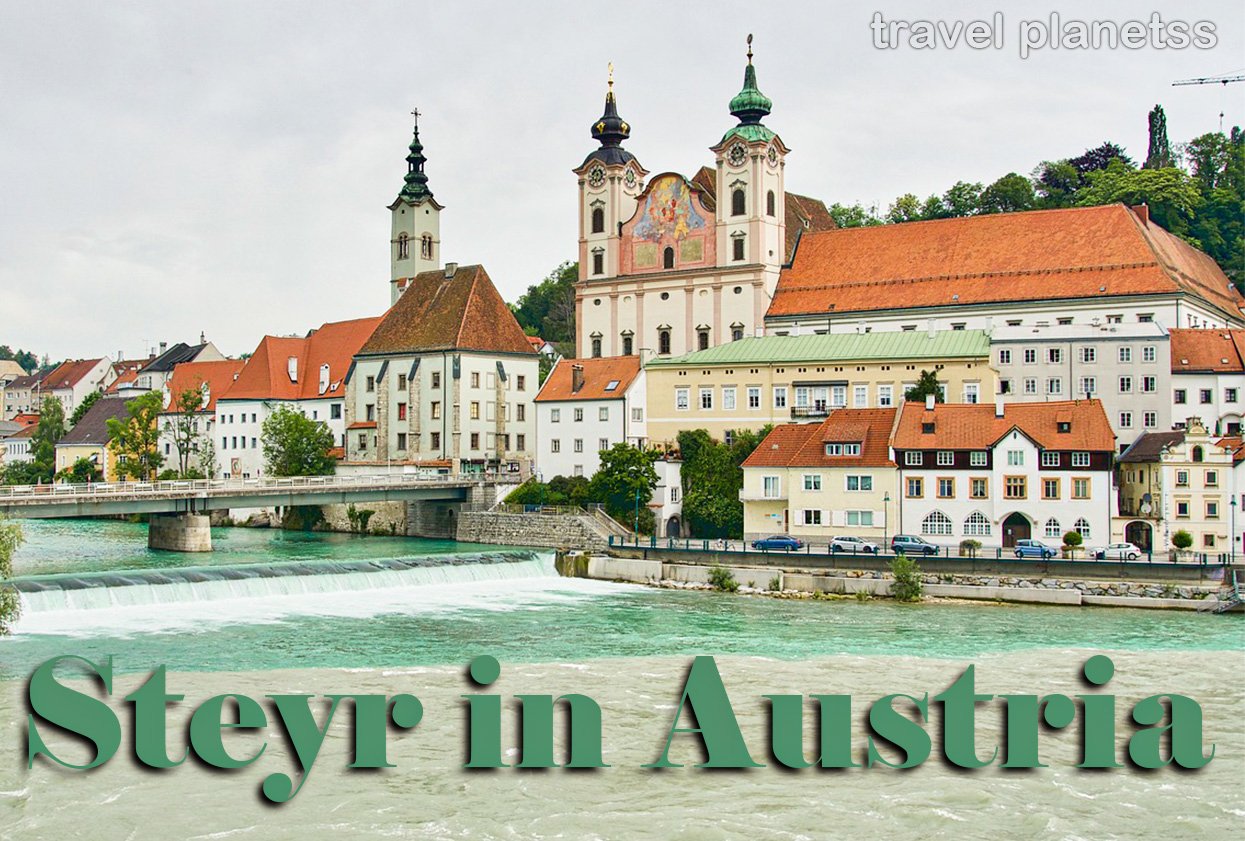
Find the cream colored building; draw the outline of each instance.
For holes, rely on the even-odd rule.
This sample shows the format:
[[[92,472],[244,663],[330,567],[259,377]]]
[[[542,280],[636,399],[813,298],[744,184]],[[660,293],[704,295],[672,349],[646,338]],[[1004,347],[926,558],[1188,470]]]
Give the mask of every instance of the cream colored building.
[[[896,466],[890,455],[889,441],[897,410],[891,409],[835,409],[819,424],[785,424],[772,431],[743,464],[744,539],[748,540],[775,534],[789,534],[812,544],[827,544],[834,536],[856,536],[883,546],[894,531],[899,502]]]
[[[1119,459],[1120,514],[1115,523],[1116,537],[1158,552],[1170,550],[1172,535],[1182,529],[1193,537],[1191,551],[1213,555],[1229,552],[1230,506],[1233,484],[1233,446],[1223,446],[1218,436],[1210,434],[1200,418],[1189,417],[1186,429],[1142,435]]]
[[[649,441],[656,445],[675,443],[679,430],[703,428],[720,441],[736,430],[758,430],[769,424],[823,420],[833,408],[896,409],[924,370],[936,371],[946,401],[969,403],[991,400],[996,391],[996,374],[989,365],[990,349],[988,334],[979,330],[964,331],[861,333],[747,338],[670,359],[658,358],[646,363]]]

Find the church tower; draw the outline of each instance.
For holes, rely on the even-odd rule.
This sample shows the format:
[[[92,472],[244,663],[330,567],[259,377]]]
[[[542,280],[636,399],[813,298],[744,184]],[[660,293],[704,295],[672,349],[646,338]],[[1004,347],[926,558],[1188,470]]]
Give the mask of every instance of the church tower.
[[[403,186],[396,200],[389,207],[391,214],[391,303],[396,302],[406,287],[409,279],[422,272],[440,268],[440,248],[439,215],[443,207],[434,198],[428,187],[428,178],[424,171],[426,161],[419,135],[418,122],[419,111],[412,112],[416,119],[407,157],[408,169]]]
[[[719,266],[761,266],[765,276],[765,292],[772,297],[781,267],[786,257],[784,167],[788,150],[781,138],[761,122],[771,111],[773,102],[759,90],[752,58],[752,35],[748,35],[747,62],[742,90],[729,102],[730,112],[738,121],[711,150],[715,153],[717,206],[716,243]]]
[[[620,260],[620,225],[631,218],[635,211],[637,198],[644,189],[643,179],[648,173],[621,144],[630,136],[630,125],[619,116],[613,88],[613,68],[611,64],[603,114],[591,127],[591,136],[601,144],[574,171],[578,177],[579,193],[579,282],[613,277],[619,274]]]

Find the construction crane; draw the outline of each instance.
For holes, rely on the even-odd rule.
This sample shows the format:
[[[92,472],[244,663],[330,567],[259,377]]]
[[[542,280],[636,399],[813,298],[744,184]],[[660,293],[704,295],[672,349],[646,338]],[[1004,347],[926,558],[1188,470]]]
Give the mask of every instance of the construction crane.
[[[1245,81],[1245,74],[1230,74],[1226,75],[1209,77],[1200,77],[1191,79],[1179,80],[1172,83],[1172,86],[1219,84],[1226,87],[1229,83]],[[1221,133],[1223,129],[1223,120],[1224,114],[1221,95],[1221,107],[1219,115],[1219,129]]]

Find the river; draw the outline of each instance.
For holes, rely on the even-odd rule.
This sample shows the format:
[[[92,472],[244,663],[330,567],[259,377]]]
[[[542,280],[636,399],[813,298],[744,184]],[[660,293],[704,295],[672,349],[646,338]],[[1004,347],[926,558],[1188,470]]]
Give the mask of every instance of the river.
[[[790,601],[557,578],[547,553],[429,541],[236,529],[217,529],[210,557],[147,551],[144,527],[120,522],[34,521],[14,564],[26,609],[13,634],[0,645],[0,838],[73,838],[89,818],[92,838],[291,838],[600,839],[1001,838],[1192,838],[1245,829],[1238,784],[1245,776],[1244,624],[1241,617],[1083,608]],[[979,693],[1084,693],[1077,669],[1091,652],[1107,652],[1116,663],[1117,726],[1122,755],[1130,705],[1150,694],[1173,691],[1199,700],[1216,757],[1200,772],[1078,771],[1079,737],[1074,728],[1042,735],[1043,769],[958,771],[933,758],[918,769],[778,770],[768,757],[766,694],[851,694],[858,720],[873,700],[889,693],[935,694],[975,663]],[[43,760],[24,770],[24,679],[39,663],[62,653],[115,660],[114,706],[157,665],[168,666],[170,691],[187,697],[170,715],[169,745],[184,745],[186,711],[214,693],[413,693],[426,711],[417,729],[390,734],[390,770],[350,771],[350,718],[333,719],[323,752],[303,790],[284,807],[265,806],[256,792],[265,774],[289,770],[291,754],[270,726],[262,762],[228,774],[191,763],[158,773],[140,769],[126,756],[90,773],[62,770]],[[480,653],[499,658],[503,675],[488,692],[587,694],[602,707],[606,769],[591,771],[464,771],[464,665]],[[644,770],[665,744],[688,663],[695,654],[714,654],[753,757],[769,766],[748,771]],[[1000,715],[978,716],[979,753],[1000,740]],[[699,760],[689,737],[677,737],[671,755],[690,765]],[[65,735],[47,741],[79,761],[89,754]],[[860,721],[852,734],[859,755],[868,731]],[[806,745],[815,745],[815,717],[806,714]],[[512,741],[517,724],[509,706],[503,735]],[[233,733],[231,745],[255,744],[254,738]]]

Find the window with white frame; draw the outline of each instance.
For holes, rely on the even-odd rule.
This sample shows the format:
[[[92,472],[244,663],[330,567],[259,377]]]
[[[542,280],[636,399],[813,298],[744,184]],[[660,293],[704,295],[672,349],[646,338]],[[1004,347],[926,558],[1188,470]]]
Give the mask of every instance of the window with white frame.
[[[573,439],[573,448],[574,452],[579,453],[583,453],[583,439]]]
[[[949,517],[940,511],[932,511],[923,520],[921,526],[921,533],[925,535],[942,536],[951,535],[953,532],[953,524]]]
[[[984,516],[981,512],[973,512],[964,520],[963,533],[966,536],[988,536],[991,532],[991,524],[989,519]]]
[[[1062,392],[1062,378],[1054,377],[1052,378],[1048,378],[1047,383],[1047,393],[1052,395],[1061,394]]]
[[[1000,349],[998,355],[998,361],[1000,365],[1007,365],[1011,364],[1012,358],[1012,354],[1010,349]]]
[[[963,389],[963,402],[967,404],[975,404],[979,402],[980,388],[980,384],[976,383],[965,383]]]
[[[1092,364],[1096,362],[1096,348],[1092,346],[1082,346],[1080,349],[1080,361],[1084,364]]]
[[[923,453],[920,451],[905,451],[905,466],[923,466]]]
[[[859,456],[861,452],[861,444],[857,443],[829,443],[824,446],[824,451],[827,456]]]
[[[947,450],[939,450],[937,453],[937,466],[952,466],[954,463],[954,452]]]
[[[1122,346],[1118,348],[1118,361],[1121,363],[1132,363],[1132,348],[1128,346]]]
[[[598,444],[598,451],[603,451],[608,450],[610,446],[608,438],[600,438]]]
[[[1007,450],[1007,464],[1010,466],[1023,466],[1025,462],[1024,457],[1025,454],[1023,450]]]
[[[1153,376],[1143,376],[1141,379],[1141,391],[1144,393],[1153,393],[1157,391],[1157,377]]]
[[[1038,393],[1038,382],[1037,378],[1027,377],[1023,381],[1023,393],[1029,395],[1034,395]]]
[[[1091,537],[1091,526],[1087,519],[1082,517],[1077,520],[1074,526],[1073,530],[1080,534],[1083,540],[1089,540]]]
[[[988,465],[988,455],[986,451],[972,451],[970,454],[970,466],[977,467],[983,467]]]
[[[1023,359],[1025,364],[1035,364],[1037,359],[1037,352],[1035,348],[1025,348],[1023,352]]]
[[[1153,411],[1147,411],[1143,413],[1143,426],[1146,428],[1153,428],[1157,426],[1157,413]]]
[[[884,408],[893,406],[893,385],[877,385],[877,392],[878,406]]]
[[[1142,362],[1156,362],[1157,352],[1155,346],[1144,346],[1142,350]]]
[[[1124,394],[1131,393],[1133,388],[1133,381],[1131,376],[1120,376],[1118,379],[1118,387],[1119,393]]]
[[[780,498],[780,477],[776,476],[763,476],[763,497],[769,499],[775,499]]]
[[[582,407],[578,407],[573,409],[573,420],[576,422],[583,422],[584,418],[584,411]]]
[[[675,409],[681,411],[685,411],[689,409],[690,390],[685,387],[675,389]]]
[[[773,389],[773,405],[775,409],[785,409],[787,406],[787,387],[783,386],[775,386]]]
[[[1048,348],[1047,359],[1050,364],[1062,364],[1062,348],[1054,348]]]
[[[810,389],[807,387],[795,387],[795,401],[794,406],[797,408],[809,408]]]
[[[1128,411],[1119,412],[1119,427],[1122,429],[1131,429],[1133,425],[1133,413]]]
[[[821,491],[822,487],[822,476],[819,474],[803,474],[803,487],[805,491]]]
[[[749,410],[759,410],[761,402],[761,389],[758,387],[747,387],[747,406]]]
[[[1058,538],[1062,536],[1061,526],[1058,520],[1054,518],[1049,518],[1044,525],[1044,536],[1048,538]]]
[[[803,525],[821,525],[821,510],[817,509],[805,509],[803,512]]]
[[[848,475],[846,478],[846,491],[872,491],[873,488],[872,475]]]
[[[868,408],[868,385],[855,385],[853,388],[853,408]]]
[[[609,406],[600,406],[598,414],[599,421],[603,422],[607,422],[609,419]]]
[[[722,408],[725,410],[734,410],[736,407],[736,391],[735,387],[724,387],[722,391],[723,403]]]
[[[1090,376],[1081,376],[1079,383],[1078,395],[1093,395],[1096,391],[1096,377]]]
[[[873,511],[869,510],[846,510],[846,522],[847,526],[871,527],[874,523]]]
[[[1061,454],[1057,451],[1043,450],[1041,456],[1041,465],[1044,467],[1059,467],[1061,464]]]
[[[1090,452],[1072,452],[1072,467],[1090,467]]]
[[[844,385],[835,385],[831,387],[831,397],[830,406],[838,408],[847,407],[847,387]]]

